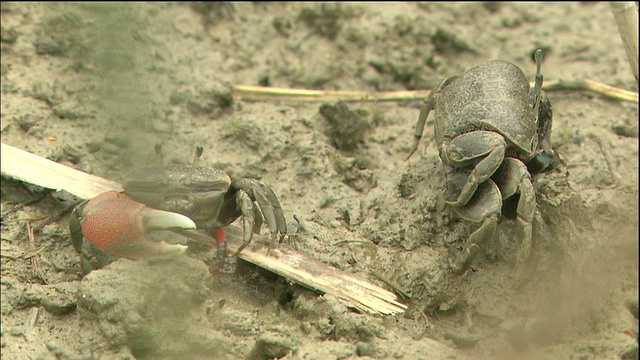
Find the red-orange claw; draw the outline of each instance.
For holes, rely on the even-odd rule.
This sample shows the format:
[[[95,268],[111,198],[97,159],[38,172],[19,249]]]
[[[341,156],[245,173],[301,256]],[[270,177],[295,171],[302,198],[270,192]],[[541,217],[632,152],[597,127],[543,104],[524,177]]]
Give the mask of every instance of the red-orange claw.
[[[86,240],[94,244],[102,250],[115,255],[132,259],[145,258],[156,255],[179,253],[186,251],[186,247],[181,245],[169,244],[162,242],[151,242],[146,237],[146,232],[159,229],[195,229],[196,225],[192,220],[185,216],[175,213],[151,209],[140,203],[131,200],[123,194],[115,192],[106,192],[89,201],[83,209],[82,218],[82,232]]]

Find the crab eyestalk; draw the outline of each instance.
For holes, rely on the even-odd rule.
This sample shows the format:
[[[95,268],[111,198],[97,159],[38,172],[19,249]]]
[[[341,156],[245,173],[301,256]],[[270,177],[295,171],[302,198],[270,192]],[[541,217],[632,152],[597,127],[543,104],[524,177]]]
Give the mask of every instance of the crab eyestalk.
[[[541,64],[543,56],[541,49],[537,49],[534,54],[534,58],[536,63],[536,67],[535,86],[533,90],[534,92],[534,99],[535,103],[534,108],[534,114],[536,118],[536,123],[538,122],[540,105],[542,101],[541,96],[543,81],[543,76],[541,73]]]
[[[159,159],[164,177],[164,178],[168,177],[166,175],[165,163],[164,158],[164,154],[162,150],[162,144],[158,143],[154,146],[154,150],[156,155]]]
[[[162,162],[164,163],[164,158],[162,150],[162,144],[159,143],[154,146],[154,148],[155,154],[159,157]]]
[[[197,166],[199,160],[203,153],[203,146],[201,145],[197,145],[196,150],[195,156],[190,170],[189,171],[184,181],[185,185],[189,185],[191,182],[192,177],[195,170]]]

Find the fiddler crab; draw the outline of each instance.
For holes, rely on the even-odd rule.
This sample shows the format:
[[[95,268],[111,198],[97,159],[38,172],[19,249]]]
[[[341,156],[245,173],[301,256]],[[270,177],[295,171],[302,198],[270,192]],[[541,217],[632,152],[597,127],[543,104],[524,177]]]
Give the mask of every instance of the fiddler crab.
[[[81,266],[84,274],[101,267],[120,257],[131,259],[141,259],[185,253],[187,246],[150,239],[147,235],[157,230],[168,230],[200,243],[217,248],[216,257],[209,263],[212,273],[219,271],[228,259],[226,238],[222,229],[242,216],[243,242],[234,255],[234,259],[251,242],[254,232],[259,233],[263,220],[267,223],[274,241],[279,233],[282,238],[287,232],[287,226],[279,201],[270,187],[255,179],[241,179],[233,181],[226,173],[218,169],[196,166],[204,149],[199,145],[192,166],[180,165],[151,167],[135,170],[123,184],[124,193],[109,191],[78,205],[73,211],[69,224],[73,246],[81,255]],[[156,146],[156,153],[162,152],[160,146]]]
[[[482,244],[494,235],[504,200],[517,196],[517,227],[522,238],[516,255],[515,280],[522,280],[531,251],[534,215],[536,210],[536,196],[530,175],[552,169],[558,164],[557,154],[551,148],[550,136],[552,121],[552,110],[550,102],[542,90],[543,77],[540,71],[542,53],[539,48],[534,55],[537,69],[534,86],[530,86],[522,70],[511,62],[492,60],[472,68],[462,74],[446,78],[426,97],[416,125],[414,142],[407,160],[415,152],[422,136],[427,118],[431,110],[435,110],[435,139],[439,148],[439,155],[443,163],[448,183],[448,202],[462,219],[482,224],[468,237],[461,254],[453,263],[454,272],[463,273],[469,269]]]

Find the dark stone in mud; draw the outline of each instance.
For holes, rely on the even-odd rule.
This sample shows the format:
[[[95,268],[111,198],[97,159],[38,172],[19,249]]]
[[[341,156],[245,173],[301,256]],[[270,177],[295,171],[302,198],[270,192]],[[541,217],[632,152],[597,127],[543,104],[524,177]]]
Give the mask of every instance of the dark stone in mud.
[[[356,354],[359,356],[373,356],[375,353],[375,349],[373,345],[369,343],[367,343],[360,342],[356,344]]]
[[[196,90],[196,94],[189,94],[186,105],[189,112],[194,115],[209,115],[213,118],[218,118],[227,110],[231,108],[234,102],[233,95],[233,87],[229,84],[223,81],[213,81],[205,87]],[[174,98],[173,101],[180,101],[180,98]]]
[[[77,305],[75,294],[77,290],[77,283],[62,283],[53,285],[31,285],[25,288],[17,298],[10,300],[11,305],[15,308],[19,309],[37,306],[42,306],[50,313],[56,315],[64,315],[74,310]]]
[[[111,134],[109,135],[105,135],[104,140],[107,143],[112,144],[122,149],[127,148],[131,146],[131,139],[122,135],[115,134]]]
[[[485,2],[482,4],[484,8],[490,12],[490,13],[494,13],[499,12],[503,5],[501,2],[497,2],[489,1],[490,2]]]
[[[191,4],[191,9],[202,16],[203,22],[206,26],[214,25],[218,22],[225,20],[229,20],[233,19],[236,12],[235,5],[231,3],[223,2],[195,2]]]
[[[377,186],[377,180],[372,169],[362,169],[359,167],[355,158],[342,157],[339,153],[337,153],[330,156],[332,165],[333,165],[334,169],[341,177],[341,181],[355,190],[361,192],[367,192]]]
[[[286,355],[290,352],[292,347],[287,340],[280,337],[269,334],[264,334],[258,338],[248,358],[250,360],[263,360],[280,358]]]
[[[62,150],[67,160],[68,160],[72,163],[77,165],[83,157],[84,156],[84,152],[77,147],[72,145],[66,145]]]
[[[412,197],[417,191],[417,187],[420,182],[424,180],[424,176],[420,174],[416,174],[412,172],[406,172],[402,173],[399,181],[397,187],[401,197],[408,199]]]
[[[360,143],[364,143],[364,139],[365,133],[369,130],[370,125],[364,118],[363,114],[357,111],[350,110],[348,106],[343,102],[339,102],[334,105],[326,103],[321,105],[319,109],[320,114],[325,118],[328,125],[325,132],[330,138],[333,146],[340,150],[349,151],[356,150]]]
[[[455,331],[449,331],[444,337],[453,341],[455,345],[459,348],[470,348],[474,346],[478,343],[480,339],[479,337],[463,333],[453,332]]]
[[[16,42],[18,37],[18,31],[14,28],[8,28],[2,27],[0,30],[0,42],[10,44],[12,44]]]
[[[312,7],[303,8],[299,14],[297,20],[302,22],[310,28],[316,33],[321,36],[334,41],[342,30],[342,24],[345,19],[357,17],[361,11],[358,8],[351,5],[338,3],[322,3]]]
[[[473,48],[467,43],[462,40],[453,33],[447,30],[440,28],[439,27],[432,36],[432,43],[434,44],[436,52],[440,54],[454,55],[459,54],[465,52],[469,52],[474,54],[478,54],[478,51]]]
[[[625,305],[627,308],[636,319],[638,319],[639,313],[639,303],[638,299],[630,299],[625,301]]]
[[[62,315],[67,314],[76,309],[77,305],[77,301],[75,295],[77,291],[77,283],[66,283],[62,284],[51,285],[47,290],[46,295],[42,298],[41,303],[48,312],[55,315]]]
[[[639,357],[639,350],[638,343],[636,340],[636,343],[631,345],[620,354],[621,359],[624,360],[629,360],[638,359]]]
[[[96,139],[92,139],[94,140],[90,140],[85,144],[89,153],[94,153],[100,150],[102,146],[102,142]]]
[[[67,103],[62,103],[53,107],[53,113],[61,119],[65,119],[74,120],[82,118],[87,118],[92,116],[88,113],[81,109],[77,106],[73,104]]]
[[[16,124],[24,131],[27,132],[34,126],[39,122],[35,119],[29,114],[25,114],[25,115],[20,116],[15,119]]]
[[[65,42],[60,38],[56,38],[54,39],[36,39],[33,43],[35,50],[36,54],[40,55],[63,56],[67,55],[67,48]]]
[[[638,138],[638,125],[636,121],[632,121],[631,123],[625,122],[620,122],[613,125],[612,129],[614,133],[621,136],[627,137]]]

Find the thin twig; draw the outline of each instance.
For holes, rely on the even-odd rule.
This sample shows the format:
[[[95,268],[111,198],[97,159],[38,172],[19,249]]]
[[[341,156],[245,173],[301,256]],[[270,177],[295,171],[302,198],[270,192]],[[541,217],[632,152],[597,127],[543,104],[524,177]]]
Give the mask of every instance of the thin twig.
[[[48,283],[45,278],[40,265],[39,261],[38,256],[34,256],[31,260],[35,270],[36,275],[44,284]],[[27,227],[28,235],[30,243],[30,251],[34,251],[36,249],[34,231],[30,224],[29,219],[26,223]]]
[[[596,142],[604,159],[610,174],[612,175],[613,179],[611,184],[607,186],[603,187],[598,188],[614,188],[618,186],[621,181],[621,177],[615,170],[610,154],[605,150],[601,139],[597,136],[593,136],[593,138]]]
[[[46,248],[46,245],[42,245],[38,247],[21,253],[22,254],[16,255],[10,255],[5,252],[0,253],[0,257],[5,257],[13,260],[20,259],[28,259],[39,254],[40,253]]]
[[[424,319],[425,320],[425,324],[424,329],[418,337],[417,340],[421,340],[424,336],[428,330],[429,326],[429,320],[424,310],[421,310],[420,313]]]
[[[17,204],[5,213],[2,215],[4,216],[18,211],[25,207],[38,202],[45,198],[48,194],[43,194],[33,199]]]
[[[40,230],[45,226],[49,224],[57,221],[73,210],[80,202],[78,202],[68,207],[64,210],[58,213],[48,217],[44,218],[44,220],[37,224],[33,229],[34,233],[39,231]]]
[[[312,209],[312,210],[324,224],[326,227],[331,228],[330,224],[328,223],[316,209]]]
[[[411,296],[403,290],[401,289],[400,285],[399,285],[387,277],[378,272],[374,270],[371,270],[371,274],[375,276],[377,278],[382,281],[390,287],[397,293],[402,295],[406,299],[410,300]]]
[[[330,246],[334,248],[334,250],[328,255],[332,256],[337,253],[340,249],[340,248],[336,246],[342,244],[347,244],[347,246],[350,252],[352,260],[356,262],[356,264],[359,260],[358,259],[352,251],[351,246],[350,248],[349,244],[354,243],[365,243],[365,241],[359,240],[341,240],[336,242],[335,242]]]
[[[41,216],[39,217],[30,217],[32,218],[26,217],[18,217],[10,219],[3,219],[3,222],[6,223],[17,223],[28,220],[35,221],[41,220],[46,218],[46,216]]]
[[[434,314],[439,322],[442,322],[442,320],[440,319],[437,311],[435,311]]]
[[[335,247],[337,245],[345,243],[349,244],[350,243],[364,243],[367,241],[359,240],[340,240],[336,242],[331,246]]]

